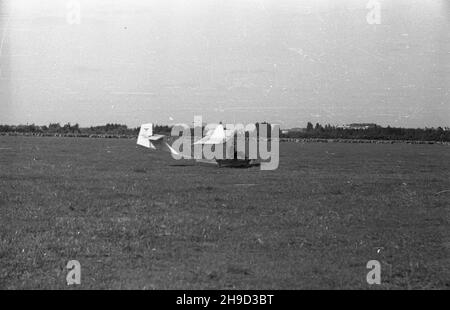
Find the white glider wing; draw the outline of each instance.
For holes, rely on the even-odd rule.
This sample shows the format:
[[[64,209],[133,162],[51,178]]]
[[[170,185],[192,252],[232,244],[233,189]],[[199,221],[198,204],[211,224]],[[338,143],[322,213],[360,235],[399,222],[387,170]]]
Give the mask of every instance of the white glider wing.
[[[222,144],[224,143],[234,136],[234,130],[225,130],[223,126],[224,125],[219,125],[213,130],[208,131],[206,135],[201,139],[195,142],[194,145],[203,144]]]

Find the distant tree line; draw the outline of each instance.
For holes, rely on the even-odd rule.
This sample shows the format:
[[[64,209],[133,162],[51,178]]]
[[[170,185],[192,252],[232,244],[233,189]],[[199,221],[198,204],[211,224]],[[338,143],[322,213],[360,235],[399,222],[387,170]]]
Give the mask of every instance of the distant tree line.
[[[333,126],[328,124],[324,126],[318,123],[314,125],[309,121],[304,129],[289,130],[280,134],[280,138],[302,138],[337,139],[380,140],[396,140],[419,141],[435,141],[450,142],[450,129],[441,127],[433,128],[412,128],[384,127],[373,124],[367,128],[363,129],[359,128],[347,128],[339,126]],[[50,123],[49,125],[39,126],[34,124],[20,125],[0,125],[0,134],[10,133],[29,134],[84,136],[98,135],[119,136],[126,136],[130,137],[138,135],[140,127],[130,128],[126,125],[110,123],[104,125],[85,127],[81,127],[77,124],[68,123],[63,125],[59,123]],[[153,132],[160,134],[170,135],[172,126],[164,125],[154,125]],[[271,123],[263,122],[260,124],[267,124],[270,138]],[[255,123],[258,132],[259,130],[259,123]]]
[[[62,125],[59,123],[51,123],[48,125],[39,126],[34,124],[20,125],[0,125],[0,133],[25,133],[40,134],[83,135],[112,135],[135,136],[139,133],[140,127],[130,128],[127,125],[110,123],[104,125],[85,127],[80,127],[79,124],[73,124],[69,123]],[[159,133],[166,134],[170,133],[171,127],[164,125],[155,125],[153,129],[155,133]]]
[[[374,124],[365,129],[357,128],[345,128],[336,126],[328,125],[323,126],[317,122],[314,126],[311,122],[308,122],[307,126],[304,130],[290,131],[282,134],[282,137],[289,138],[310,138],[333,139],[345,139],[390,140],[426,141],[437,141],[450,142],[450,129],[441,127],[433,128],[412,128],[384,127]]]

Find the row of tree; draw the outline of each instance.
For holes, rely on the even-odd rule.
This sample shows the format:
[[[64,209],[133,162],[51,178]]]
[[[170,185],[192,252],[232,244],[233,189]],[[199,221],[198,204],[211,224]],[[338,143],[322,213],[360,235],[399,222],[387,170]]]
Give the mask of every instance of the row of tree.
[[[91,134],[102,135],[124,135],[133,136],[137,135],[139,131],[139,127],[129,129],[127,125],[109,123],[105,125],[85,127],[80,127],[79,124],[73,124],[69,123],[62,125],[59,123],[50,123],[49,125],[39,126],[34,124],[28,125],[0,125],[0,132],[21,133],[56,134],[93,135]],[[164,125],[154,125],[154,132],[167,134],[170,133],[171,127]]]
[[[317,122],[315,126],[309,122],[305,130],[289,131],[283,134],[282,137],[295,138],[312,138],[335,139],[357,139],[380,140],[398,140],[421,141],[441,141],[450,142],[450,129],[441,127],[433,128],[412,128],[384,127],[374,124],[365,128],[348,128],[329,125],[323,126]]]
[[[349,128],[334,126],[328,124],[324,126],[318,123],[315,125],[308,121],[307,127],[302,130],[291,130],[279,134],[281,138],[310,138],[333,139],[358,139],[381,140],[399,140],[422,141],[441,141],[450,142],[450,132],[449,128],[408,128],[384,127],[372,124],[366,128]],[[77,124],[73,125],[69,123],[62,125],[59,123],[52,123],[47,126],[39,126],[34,124],[13,126],[9,125],[0,125],[0,133],[15,133],[52,134],[95,135],[109,135],[136,136],[139,131],[139,127],[133,128],[128,128],[127,125],[119,124],[108,124],[99,126],[81,127]],[[153,131],[157,133],[169,135],[172,127],[165,125],[155,125]],[[269,134],[271,127],[269,123],[262,122],[268,124]],[[258,122],[255,127],[259,128]]]

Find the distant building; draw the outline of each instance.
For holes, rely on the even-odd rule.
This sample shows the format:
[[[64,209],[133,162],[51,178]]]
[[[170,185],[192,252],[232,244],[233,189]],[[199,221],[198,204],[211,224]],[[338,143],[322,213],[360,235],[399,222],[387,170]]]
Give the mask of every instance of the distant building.
[[[348,129],[360,129],[365,130],[367,129],[376,127],[377,125],[373,123],[351,123],[353,124],[349,124],[338,126],[337,127],[337,128]]]

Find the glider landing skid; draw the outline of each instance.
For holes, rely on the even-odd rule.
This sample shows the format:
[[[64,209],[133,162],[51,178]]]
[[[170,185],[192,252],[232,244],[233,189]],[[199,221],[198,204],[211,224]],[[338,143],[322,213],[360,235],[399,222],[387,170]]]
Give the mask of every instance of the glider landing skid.
[[[217,163],[219,168],[223,167],[234,168],[248,168],[261,165],[260,164],[252,160],[248,159],[220,159],[216,160]]]

